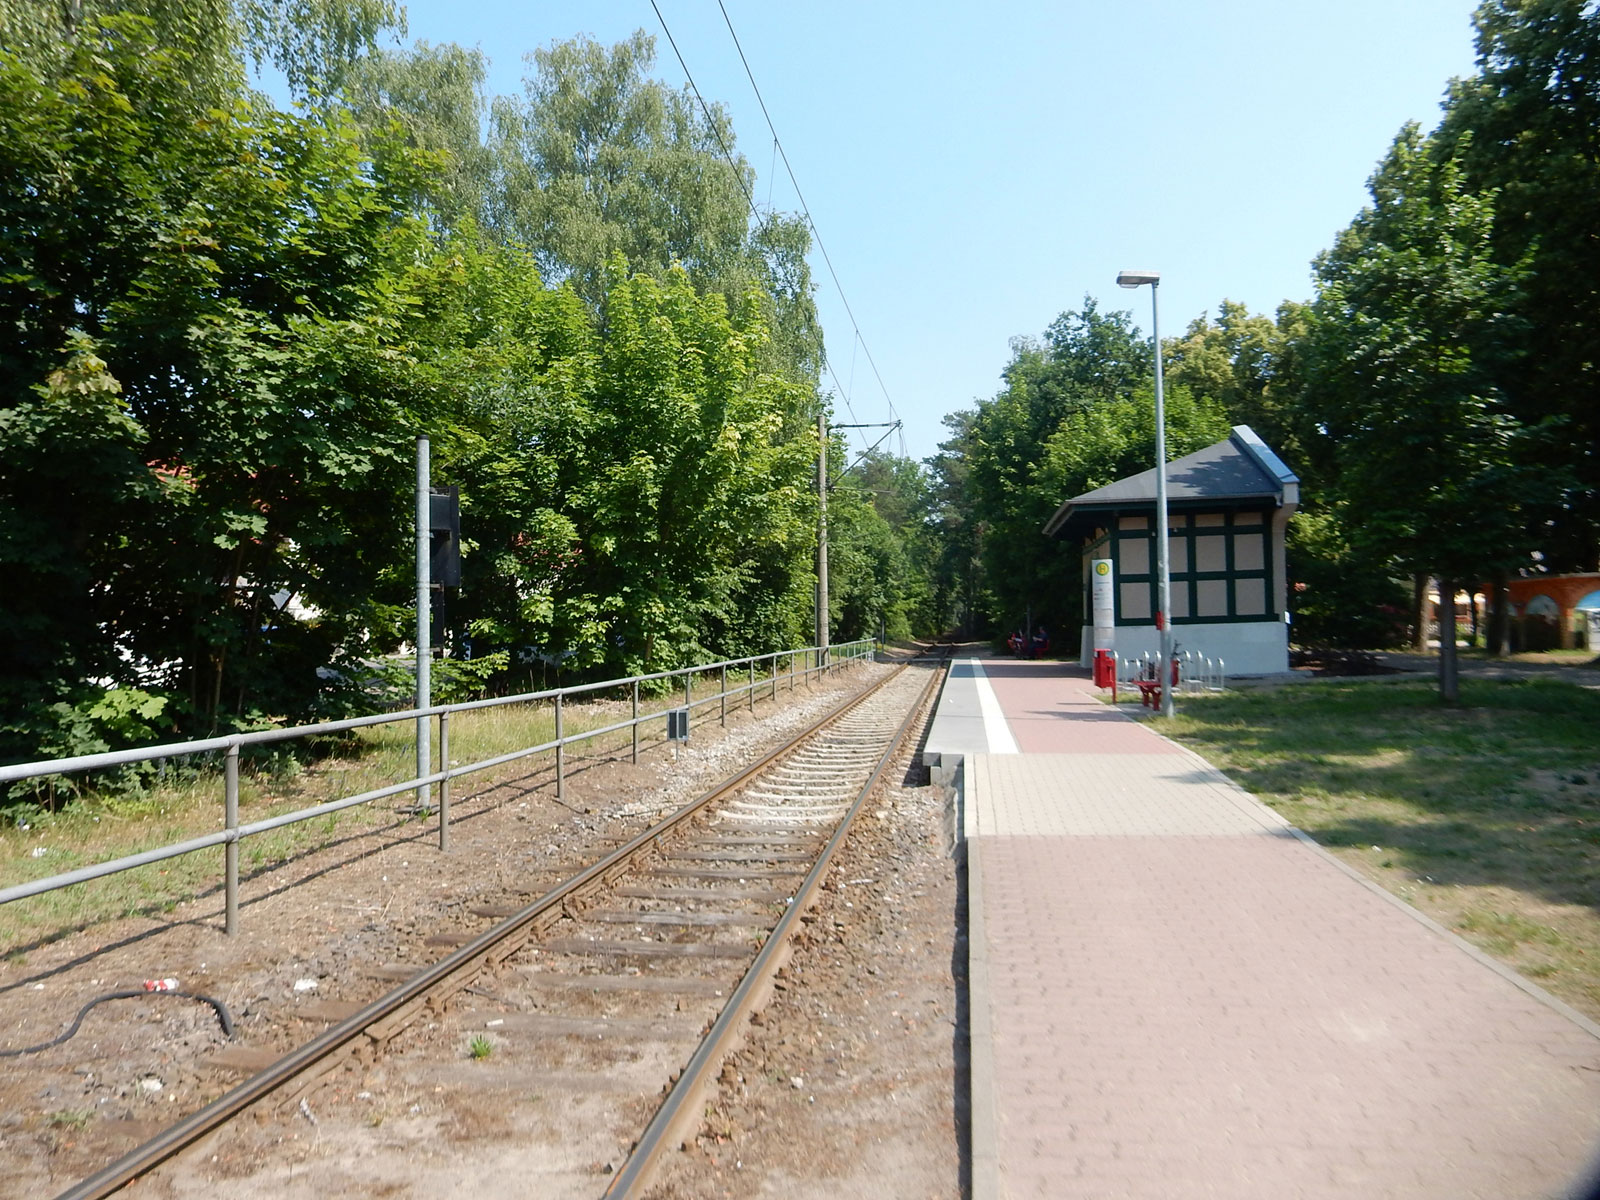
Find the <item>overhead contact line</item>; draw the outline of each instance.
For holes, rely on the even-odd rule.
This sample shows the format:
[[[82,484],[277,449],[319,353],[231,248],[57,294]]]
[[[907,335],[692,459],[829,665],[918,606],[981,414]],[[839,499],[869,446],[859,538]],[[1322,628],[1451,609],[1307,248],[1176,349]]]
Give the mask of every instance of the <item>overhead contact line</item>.
[[[899,415],[860,328],[814,218],[809,209],[743,50],[725,7],[719,1],[719,7],[773,138],[775,152],[783,162],[812,235],[822,256],[852,326],[853,333],[867,359],[893,417],[899,421]],[[684,57],[656,1],[651,0],[651,6],[681,68],[686,80],[739,184],[752,214],[759,224],[767,219],[758,207],[733,155],[712,118],[709,107],[695,82]],[[850,393],[841,384],[824,347],[823,364],[853,420],[857,419]]]
[[[782,160],[821,253],[858,339],[894,417],[899,416],[845,294],[840,280],[798,183],[795,173],[786,155],[763,97],[722,0],[718,0],[719,8],[773,138],[775,147]]]

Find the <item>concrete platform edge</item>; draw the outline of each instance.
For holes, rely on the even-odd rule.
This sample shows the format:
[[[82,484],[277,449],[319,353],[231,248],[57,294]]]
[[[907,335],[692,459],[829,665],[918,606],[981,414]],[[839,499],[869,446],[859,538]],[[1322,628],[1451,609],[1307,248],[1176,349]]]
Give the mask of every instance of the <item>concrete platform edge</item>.
[[[989,970],[983,906],[983,881],[981,863],[970,841],[963,836],[956,859],[966,881],[968,941],[969,1105],[972,1200],[1000,1200],[1003,1194],[1000,1184],[994,1080],[994,1052]]]

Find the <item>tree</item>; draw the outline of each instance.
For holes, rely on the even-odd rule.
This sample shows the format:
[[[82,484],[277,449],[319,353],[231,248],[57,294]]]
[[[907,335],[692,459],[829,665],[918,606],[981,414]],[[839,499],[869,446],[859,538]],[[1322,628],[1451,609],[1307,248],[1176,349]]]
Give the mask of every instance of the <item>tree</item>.
[[[1452,597],[1456,585],[1529,561],[1527,509],[1552,479],[1539,465],[1543,430],[1522,425],[1496,384],[1516,346],[1516,325],[1506,314],[1518,275],[1496,263],[1491,244],[1495,195],[1469,191],[1457,158],[1444,154],[1412,124],[1403,129],[1369,184],[1373,200],[1317,262],[1318,291],[1314,340],[1316,406],[1338,448],[1340,523],[1354,539],[1377,548],[1408,573],[1437,575],[1441,582],[1441,695],[1456,698]]]
[[[1052,512],[1065,499],[1151,469],[1155,462],[1155,418],[1153,388],[1145,385],[1132,397],[1098,404],[1072,415],[1047,439],[1035,477]],[[1196,399],[1187,387],[1175,386],[1164,391],[1168,460],[1185,456],[1229,437],[1230,421],[1222,407],[1214,402]]]
[[[940,519],[954,556],[942,567],[945,588],[963,592],[984,608],[983,619],[1012,627],[1029,616],[1054,628],[1075,625],[1081,617],[1077,558],[1045,540],[1041,527],[1064,499],[1154,463],[1153,375],[1148,344],[1141,344],[1127,312],[1102,313],[1088,296],[1081,311],[1064,313],[1051,325],[1042,342],[1016,339],[1001,391],[956,420],[954,437],[933,462],[945,502]],[[1217,402],[1196,400],[1186,387],[1172,388],[1168,405],[1169,453],[1178,456],[1226,436],[1227,426]]]
[[[330,96],[340,88],[354,63],[364,53],[373,50],[380,32],[405,33],[404,9],[392,0],[233,0],[243,49],[258,64],[269,62],[283,73],[292,93],[301,98]]]
[[[416,199],[441,230],[455,230],[470,222],[478,227],[487,219],[492,160],[482,136],[488,105],[484,93],[486,62],[481,52],[449,44],[433,46],[421,41],[410,51],[377,51],[356,59],[345,73],[341,98],[369,139],[383,142],[397,125],[412,148],[442,157],[439,169],[426,178],[426,191]]]
[[[461,485],[468,547],[462,589],[450,602],[450,623],[480,646],[528,649],[572,670],[613,674],[676,667],[710,654],[748,654],[808,642],[815,530],[815,435],[809,422],[788,423],[803,388],[759,369],[766,332],[756,298],[730,315],[720,294],[701,295],[680,268],[663,278],[627,274],[618,258],[606,280],[604,322],[598,322],[572,288],[542,286],[525,251],[483,243],[466,230],[448,240],[421,287],[429,346],[418,349],[439,396],[456,398],[435,455],[439,478]]]
[[[1509,408],[1523,425],[1559,424],[1560,438],[1549,446],[1552,467],[1565,474],[1567,484],[1532,515],[1538,527],[1537,544],[1548,569],[1594,570],[1600,563],[1600,407],[1594,400],[1600,389],[1600,218],[1593,198],[1600,193],[1600,71],[1600,9],[1582,0],[1486,0],[1476,12],[1478,70],[1474,76],[1452,83],[1443,121],[1435,137],[1441,154],[1457,159],[1466,188],[1494,199],[1488,252],[1499,269],[1517,274],[1519,287],[1505,298],[1524,352],[1499,382]]]
[[[608,62],[647,123],[599,131],[551,197],[609,193],[608,204],[555,217],[556,244],[585,250],[584,229],[623,239],[643,260],[568,263],[477,222],[504,217],[503,170],[475,135],[481,59],[452,47],[348,59],[376,5],[326,0],[196,21],[204,0],[118,15],[69,4],[63,28],[0,2],[0,22],[21,48],[0,55],[0,280],[0,508],[0,562],[9,584],[0,619],[0,754],[24,758],[314,715],[370,701],[320,676],[364,677],[358,660],[393,651],[409,630],[413,437],[432,435],[437,480],[463,485],[467,543],[464,586],[440,614],[455,644],[531,647],[577,671],[611,674],[802,645],[810,638],[815,541],[816,375],[821,359],[802,222],[777,214],[724,227],[717,191],[738,177],[706,149],[707,123],[643,75],[638,54],[590,59],[581,42],[551,49],[551,120],[605,115]],[[910,618],[904,538],[864,496],[843,501],[846,627]],[[247,89],[241,55],[272,37],[298,62],[308,102],[286,114]],[[554,154],[563,127],[522,131]],[[336,78],[345,89],[337,103],[314,94]],[[541,278],[538,253],[561,279]]]
[[[752,223],[749,213],[756,174],[740,153],[728,114],[717,104],[703,108],[690,89],[674,92],[649,75],[655,52],[654,39],[641,31],[610,49],[585,36],[536,49],[523,97],[496,97],[491,104],[485,227],[501,241],[531,248],[543,279],[568,282],[599,313],[609,262],[620,253],[631,271],[661,275],[681,264],[700,291],[720,291],[730,310],[740,307],[756,288],[770,335],[763,348],[765,364],[813,386],[821,376],[823,349],[809,266],[810,230],[802,219],[770,211]]]
[[[679,262],[695,277],[715,277],[743,248],[747,227],[745,195],[755,176],[741,157],[731,166],[720,151],[733,148],[733,132],[725,112],[716,106],[705,116],[687,91],[675,93],[647,75],[654,62],[654,39],[641,31],[608,49],[586,36],[540,48],[531,55],[536,74],[526,80],[525,98],[499,97],[493,103],[492,147],[498,172],[496,224],[511,238],[532,248],[544,278],[557,282],[570,278],[579,294],[597,304],[609,261],[620,253],[633,270],[662,271]]]
[[[931,495],[928,477],[920,463],[874,449],[857,457],[847,469],[836,473],[834,499],[830,501],[830,554],[831,594],[838,603],[837,637],[876,636],[881,626],[890,640],[945,633],[948,614],[936,606],[934,577],[938,548],[931,524]]]
[[[307,712],[320,691],[315,670],[366,627],[383,603],[383,573],[405,541],[388,504],[404,488],[415,418],[408,363],[394,341],[406,317],[403,278],[426,249],[402,199],[414,182],[404,154],[371,158],[345,123],[282,115],[246,95],[219,109],[194,94],[182,50],[157,43],[155,23],[142,17],[85,18],[62,57],[41,67],[0,54],[0,155],[18,167],[0,187],[0,317],[13,332],[0,351],[0,501],[13,518],[0,533],[0,553],[11,587],[0,631],[6,689],[0,721],[25,738],[47,735],[52,707],[95,708],[107,682],[167,694],[166,716],[201,731],[255,719],[253,714]],[[287,619],[291,596],[322,611],[314,623]]]
[[[325,97],[337,90],[355,59],[373,48],[380,33],[404,30],[403,10],[391,0],[61,0],[56,4],[33,0],[0,0],[0,46],[48,74],[66,63],[82,30],[103,30],[103,18],[134,17],[148,22],[152,44],[177,53],[171,84],[182,80],[185,90],[203,90],[214,103],[227,103],[242,87],[245,59],[279,68],[297,98]]]
[[[966,637],[977,633],[990,608],[983,581],[981,524],[972,513],[969,488],[972,429],[977,412],[963,409],[942,419],[951,436],[939,444],[938,453],[924,461],[930,476],[930,523],[938,554],[933,565],[931,606],[939,633],[951,629]]]

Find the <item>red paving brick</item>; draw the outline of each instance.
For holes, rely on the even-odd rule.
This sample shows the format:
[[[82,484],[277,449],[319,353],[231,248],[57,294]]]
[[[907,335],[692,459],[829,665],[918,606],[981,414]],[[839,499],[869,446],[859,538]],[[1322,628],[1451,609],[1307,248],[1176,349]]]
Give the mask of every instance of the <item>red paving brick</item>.
[[[1213,772],[1173,763],[1166,755],[1185,752],[1131,721],[1132,734],[1112,752],[1099,735],[1112,725],[1083,702],[1084,685],[1046,664],[984,664],[1023,754],[969,759],[966,800],[980,832],[967,845],[973,919],[974,1195],[1077,1197],[1194,1197],[1531,1198],[1556,1194],[1587,1161],[1600,1136],[1600,1039],[1582,1019],[1492,968],[1460,942],[1361,882]],[[1121,804],[1103,796],[1110,768],[1130,792]]]
[[[1181,753],[1180,748],[1122,713],[1102,704],[1083,672],[1058,663],[997,660],[985,660],[983,665],[1021,753]]]

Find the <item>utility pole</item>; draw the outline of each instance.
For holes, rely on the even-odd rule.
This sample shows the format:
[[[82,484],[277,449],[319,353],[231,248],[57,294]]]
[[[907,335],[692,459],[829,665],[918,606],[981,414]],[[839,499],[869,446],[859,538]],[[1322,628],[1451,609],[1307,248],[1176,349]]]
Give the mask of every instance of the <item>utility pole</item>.
[[[1162,348],[1160,339],[1157,295],[1161,276],[1157,271],[1121,271],[1117,277],[1118,285],[1132,290],[1147,284],[1152,288],[1152,337],[1154,356],[1156,463],[1156,534],[1158,565],[1158,585],[1156,613],[1160,652],[1157,677],[1160,682],[1161,714],[1165,719],[1174,716],[1172,665],[1174,648],[1170,594],[1170,555]]]
[[[430,455],[429,438],[418,436],[416,452],[416,677],[415,708],[424,709],[430,706],[431,684],[431,518]],[[417,779],[430,775],[431,744],[428,718],[419,716],[416,720],[415,749]],[[423,783],[416,790],[416,803],[419,810],[426,811],[430,808],[431,787]]]
[[[818,416],[819,446],[818,469],[819,519],[817,641],[821,651],[819,658],[825,662],[829,643],[829,608],[826,503],[829,484],[827,475],[828,463],[828,425],[825,407]],[[898,419],[892,422],[836,425],[834,430],[847,429],[886,428],[891,433],[901,428],[902,423]],[[890,434],[886,433],[842,472],[841,477],[857,465]]]
[[[818,461],[819,520],[818,525],[818,572],[816,626],[816,640],[819,651],[819,667],[826,664],[829,641],[829,591],[828,566],[827,500],[828,482],[827,474],[828,448],[827,413],[824,407],[818,417],[819,446]]]

